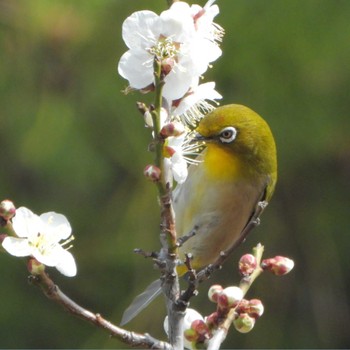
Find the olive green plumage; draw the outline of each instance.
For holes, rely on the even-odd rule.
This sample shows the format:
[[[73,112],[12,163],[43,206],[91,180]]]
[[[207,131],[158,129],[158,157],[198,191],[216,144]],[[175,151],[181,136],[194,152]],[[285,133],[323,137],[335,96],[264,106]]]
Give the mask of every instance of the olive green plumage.
[[[206,144],[206,148],[200,156],[202,162],[197,165],[191,165],[188,178],[185,183],[177,187],[174,192],[174,208],[176,215],[176,227],[178,235],[188,234],[194,227],[198,227],[196,235],[185,243],[180,249],[180,258],[184,258],[184,253],[193,253],[193,267],[200,268],[213,262],[222,251],[230,247],[236,241],[255,209],[258,202],[263,199],[269,201],[273,193],[277,178],[277,166],[275,142],[268,124],[256,113],[245,106],[232,104],[217,108],[202,119],[197,129],[198,139],[202,139]],[[179,267],[179,273],[185,272],[185,268]]]

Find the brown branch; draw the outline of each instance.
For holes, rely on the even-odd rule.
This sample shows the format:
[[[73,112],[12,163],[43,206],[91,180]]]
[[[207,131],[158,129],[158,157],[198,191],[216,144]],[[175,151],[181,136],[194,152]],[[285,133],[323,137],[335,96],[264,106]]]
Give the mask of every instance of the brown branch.
[[[41,275],[33,276],[35,275],[28,276],[31,283],[41,288],[44,293],[48,298],[61,305],[68,312],[108,332],[111,337],[119,339],[120,341],[133,347],[156,349],[172,350],[172,347],[169,343],[161,341],[152,337],[148,334],[141,334],[129,331],[128,331],[113,324],[104,318],[98,313],[94,313],[80,306],[61,291],[57,285],[53,282],[44,271]]]
[[[184,313],[186,306],[177,304],[180,293],[180,289],[178,277],[176,270],[177,250],[177,239],[175,227],[175,218],[172,205],[171,188],[167,186],[165,195],[160,197],[161,207],[161,230],[160,237],[162,245],[162,255],[164,256],[165,268],[162,275],[162,290],[166,298],[166,303],[169,326],[169,341],[175,349],[179,349],[183,348],[183,339],[182,328]]]

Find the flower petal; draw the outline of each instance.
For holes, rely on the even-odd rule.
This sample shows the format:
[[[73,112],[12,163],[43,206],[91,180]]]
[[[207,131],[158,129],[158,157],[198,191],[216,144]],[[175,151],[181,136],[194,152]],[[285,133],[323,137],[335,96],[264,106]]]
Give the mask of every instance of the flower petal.
[[[130,49],[137,48],[141,48],[145,49],[150,47],[152,43],[155,43],[159,36],[159,16],[151,11],[146,10],[144,11],[139,11],[135,12],[128,17],[124,22],[122,26],[122,36],[125,43]]]
[[[11,255],[19,257],[28,256],[32,254],[32,247],[28,244],[28,240],[23,238],[10,237],[6,237],[3,241],[2,244],[3,248]]]
[[[191,14],[190,7],[187,3],[180,1],[174,2],[170,9],[163,11],[160,16],[161,34],[166,37],[171,37],[172,40],[180,43],[185,42],[190,40],[195,33],[195,29],[192,16]]]
[[[130,86],[136,89],[141,89],[146,87],[154,82],[153,65],[153,58],[150,54],[145,51],[130,51],[125,52],[120,59],[118,66],[118,72],[121,76],[129,81]]]
[[[166,76],[164,80],[165,84],[163,90],[163,96],[169,101],[176,100],[183,97],[190,87],[193,77],[193,73],[188,70],[183,71],[179,66],[175,66],[172,72]]]
[[[56,243],[57,242],[63,239],[67,239],[71,234],[72,233],[72,229],[70,224],[66,217],[64,215],[54,212],[48,212],[41,215],[40,214],[40,218],[46,227],[50,232],[53,235],[57,238]]]
[[[16,210],[16,214],[12,221],[13,228],[16,233],[18,237],[31,237],[39,232],[40,232],[41,221],[37,215],[27,208],[21,207]]]
[[[64,275],[68,277],[72,277],[76,275],[77,271],[75,260],[72,254],[65,250],[62,253],[61,257],[58,264],[56,265],[56,269]]]
[[[176,152],[172,158],[171,160],[172,162],[172,170],[173,176],[175,180],[178,184],[180,184],[184,183],[186,179],[188,174],[187,163],[183,157],[182,156],[182,155],[177,152]]]

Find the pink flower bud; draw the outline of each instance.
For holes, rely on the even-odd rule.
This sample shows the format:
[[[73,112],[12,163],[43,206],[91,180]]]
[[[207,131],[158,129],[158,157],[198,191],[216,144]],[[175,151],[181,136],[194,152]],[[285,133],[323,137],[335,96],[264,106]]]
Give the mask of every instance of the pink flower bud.
[[[223,287],[220,285],[212,285],[209,290],[208,293],[208,297],[210,301],[217,303],[218,301],[218,297],[221,293],[223,291]]]
[[[162,128],[160,132],[161,136],[164,138],[166,138],[172,136],[179,136],[185,132],[185,128],[183,124],[179,122],[170,122],[172,123],[165,124]]]
[[[270,271],[274,274],[278,276],[284,275],[288,273],[293,269],[294,265],[294,261],[288,258],[281,256],[276,256],[276,257],[268,259],[263,260],[261,264],[262,269]]]
[[[16,209],[12,201],[8,200],[3,200],[0,204],[0,215],[3,219],[7,221],[9,220],[15,215]]]
[[[252,274],[256,268],[257,266],[257,261],[254,255],[250,254],[244,254],[239,261],[239,269],[240,273],[244,276],[248,276]]]
[[[192,343],[193,342],[197,342],[198,338],[199,340],[199,335],[197,333],[194,329],[190,328],[191,329],[186,329],[184,332],[184,336],[188,341]]]
[[[208,325],[209,329],[217,328],[217,327],[219,324],[220,320],[220,316],[219,312],[216,311],[214,312],[205,318],[206,324]]]
[[[198,335],[198,336],[197,340],[200,341],[205,341],[203,340],[208,339],[211,337],[211,333],[207,324],[202,320],[198,319],[198,320],[193,321],[191,325],[191,329],[193,329]]]
[[[45,265],[41,263],[34,258],[30,258],[28,261],[27,266],[29,272],[33,275],[39,275],[44,272],[45,268]]]
[[[151,181],[155,182],[159,181],[161,173],[161,170],[157,167],[154,165],[147,165],[144,170],[144,173],[145,177]]]
[[[250,332],[253,328],[255,324],[255,318],[251,317],[246,313],[241,313],[243,314],[239,314],[237,318],[233,321],[234,326],[238,332],[239,331],[241,333],[246,333]]]
[[[262,315],[264,311],[264,307],[260,299],[251,299],[249,302],[249,310],[248,312],[249,316],[250,316],[256,319],[262,316]]]
[[[224,289],[220,295],[218,297],[218,306],[222,309],[227,309],[237,305],[238,302],[242,300],[243,296],[243,292],[242,291],[239,287],[233,286],[232,287],[228,287]]]
[[[238,314],[244,313],[248,313],[249,309],[249,301],[245,299],[242,299],[238,304],[235,310]]]

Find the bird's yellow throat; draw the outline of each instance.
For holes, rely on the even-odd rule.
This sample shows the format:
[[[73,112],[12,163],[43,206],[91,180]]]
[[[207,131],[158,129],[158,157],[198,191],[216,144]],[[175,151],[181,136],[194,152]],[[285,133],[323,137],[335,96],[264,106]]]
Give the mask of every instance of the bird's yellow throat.
[[[242,160],[236,155],[228,149],[225,148],[220,145],[213,143],[208,143],[207,145],[206,152],[204,158],[204,165],[209,178],[214,181],[217,180],[226,181],[224,180],[240,179],[243,175],[243,167]]]

